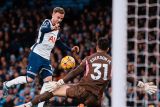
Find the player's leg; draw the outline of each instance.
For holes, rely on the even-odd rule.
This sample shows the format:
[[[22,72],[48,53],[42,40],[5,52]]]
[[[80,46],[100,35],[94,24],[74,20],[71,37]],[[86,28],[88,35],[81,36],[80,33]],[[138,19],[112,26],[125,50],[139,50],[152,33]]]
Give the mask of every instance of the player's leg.
[[[42,102],[48,100],[54,96],[59,96],[64,97],[64,96],[72,98],[75,98],[79,100],[79,103],[83,103],[88,106],[91,107],[93,107],[95,105],[98,107],[99,107],[97,103],[98,102],[98,98],[94,95],[89,92],[86,91],[85,88],[81,87],[82,86],[72,85],[63,85],[63,86],[56,90],[51,93],[52,92],[46,92],[42,94],[35,97],[30,103],[30,104],[35,105],[39,103],[40,102]]]
[[[52,92],[54,96],[58,96],[62,97],[67,96],[65,97],[75,98],[79,101],[78,102],[83,104],[87,106],[88,107],[100,107],[100,104],[98,100],[98,97],[87,91],[86,90],[84,87],[77,85],[63,85],[62,87]],[[34,103],[33,101],[32,103]]]
[[[45,86],[46,82],[52,81],[52,77],[53,73],[54,70],[52,69],[51,62],[49,60],[43,59],[43,64],[41,69],[39,73],[41,77],[42,78],[44,83],[43,83],[40,93],[41,94],[43,93],[48,90],[45,89]],[[38,104],[38,107],[43,107],[45,102],[42,102]]]
[[[6,97],[8,95],[8,91],[10,87],[14,85],[27,83],[27,77],[25,76],[20,76],[12,80],[4,82],[3,85],[3,96]]]
[[[29,62],[29,63],[27,67],[27,76],[20,76],[16,78],[9,81],[4,82],[3,85],[3,95],[4,97],[8,95],[8,89],[14,85],[21,84],[29,83],[33,81],[35,77],[36,76],[39,69],[40,68],[39,57],[38,55],[32,52],[31,52],[28,58]]]
[[[66,96],[66,90],[71,87],[67,85],[63,85],[63,86],[59,88],[53,92],[46,92],[42,94],[37,96],[32,100],[32,104],[35,105],[39,103],[40,102],[48,100],[54,96],[63,96],[61,97]]]
[[[87,105],[88,105],[93,102],[95,104],[94,102],[98,102],[96,101],[97,99],[95,96],[88,92],[82,87],[77,86],[75,85],[76,86],[67,85],[63,85],[63,86],[59,88],[53,92],[46,92],[42,94],[36,96],[32,101],[25,104],[28,107],[32,107],[30,106],[36,105],[41,102],[48,100],[54,96],[60,96],[64,97],[65,96],[73,98],[75,98],[79,99],[79,101],[86,104]],[[20,105],[19,107],[21,107]]]

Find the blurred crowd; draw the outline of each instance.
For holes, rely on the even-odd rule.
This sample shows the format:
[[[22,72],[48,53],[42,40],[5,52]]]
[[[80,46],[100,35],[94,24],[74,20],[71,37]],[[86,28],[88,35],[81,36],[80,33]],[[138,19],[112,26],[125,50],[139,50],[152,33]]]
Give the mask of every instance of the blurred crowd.
[[[50,19],[53,8],[50,1],[38,0],[30,0],[32,1],[20,0],[22,1],[16,0],[11,1],[9,0],[5,1],[1,0],[4,1],[0,3],[3,7],[3,3],[12,2],[12,5],[6,6],[4,11],[0,12],[0,24],[1,22],[0,31],[0,88],[2,88],[2,83],[5,81],[10,80],[17,77],[21,75],[26,75],[26,68],[28,61],[28,55],[30,51],[30,48],[33,44],[37,38],[38,30],[44,19]],[[80,51],[79,55],[82,59],[87,56],[95,52],[95,45],[98,38],[103,36],[108,37],[111,41],[111,2],[106,2],[105,0],[99,1],[95,0],[91,0],[89,4],[84,7],[83,9],[65,8],[66,13],[65,18],[61,26],[60,34],[63,41],[64,42],[71,47],[74,45],[78,45],[80,47]],[[10,107],[21,104],[30,100],[36,95],[39,94],[42,85],[42,81],[40,77],[37,77],[33,83],[21,85],[18,85],[10,89],[9,90],[9,96],[6,98],[2,98],[2,90],[0,90],[0,107]],[[71,53],[64,52],[57,47],[55,47],[51,56],[51,63],[55,70],[53,77],[54,77],[54,80],[58,80],[66,75],[68,71],[64,71],[59,68],[59,63],[62,57],[66,55],[71,55]],[[76,105],[77,101],[69,98],[59,97],[54,97],[48,105],[62,105],[60,106],[67,105]],[[79,81],[80,77],[80,75],[72,81],[68,83],[75,83]],[[106,95],[111,96],[106,90]]]

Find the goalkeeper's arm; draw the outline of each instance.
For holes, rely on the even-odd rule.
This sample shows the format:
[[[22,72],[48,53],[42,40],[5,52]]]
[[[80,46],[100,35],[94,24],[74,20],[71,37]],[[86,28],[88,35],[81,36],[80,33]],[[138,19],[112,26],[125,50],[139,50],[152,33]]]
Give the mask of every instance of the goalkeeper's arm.
[[[71,80],[80,74],[84,71],[84,68],[82,64],[79,65],[79,66],[72,70],[62,79],[61,79],[56,82],[54,81],[46,83],[45,87],[48,92],[52,92],[61,86],[65,84],[69,81]]]

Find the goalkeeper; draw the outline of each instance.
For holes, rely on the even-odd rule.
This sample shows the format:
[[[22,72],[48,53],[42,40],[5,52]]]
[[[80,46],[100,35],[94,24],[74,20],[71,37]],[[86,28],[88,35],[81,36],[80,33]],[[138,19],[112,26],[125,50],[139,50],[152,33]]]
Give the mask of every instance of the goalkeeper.
[[[48,90],[48,91],[42,94],[35,97],[32,101],[17,107],[31,107],[43,101],[45,101],[49,99],[54,96],[65,96],[78,99],[79,103],[82,103],[86,105],[84,106],[91,107],[100,107],[101,105],[101,100],[103,92],[111,79],[111,57],[107,54],[106,53],[108,50],[109,43],[108,39],[104,38],[100,38],[97,43],[97,44],[96,48],[97,52],[88,57],[87,57],[83,60],[82,61],[79,66],[70,72],[62,79],[56,82],[55,81],[51,82],[48,82],[46,85],[46,90]],[[138,85],[140,88],[144,88],[146,92],[148,92],[151,94],[155,93],[157,90],[157,86],[153,85],[154,84],[139,82]],[[69,81],[77,76],[82,73],[83,71],[84,75],[78,84],[65,84]],[[133,81],[133,79],[132,77],[128,78],[131,79],[128,81]]]

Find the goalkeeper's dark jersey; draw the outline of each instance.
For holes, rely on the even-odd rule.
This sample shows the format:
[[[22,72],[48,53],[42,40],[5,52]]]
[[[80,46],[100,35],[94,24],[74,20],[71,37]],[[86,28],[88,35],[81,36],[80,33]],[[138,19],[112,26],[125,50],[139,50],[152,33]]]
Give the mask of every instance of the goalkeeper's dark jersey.
[[[85,89],[86,90],[92,93],[97,96],[101,95],[105,88],[108,83],[108,82],[111,78],[111,57],[105,53],[101,52],[98,52],[94,54],[85,58],[78,67],[73,70],[66,75],[63,80],[64,80],[65,84],[66,83],[77,76],[83,72],[84,74],[84,75],[78,84],[80,86],[84,87]]]
[[[91,92],[97,96],[101,95],[104,90],[104,89],[108,83],[108,82],[111,78],[111,57],[108,55],[104,53],[103,53],[98,52],[90,56],[85,58],[80,65],[86,68],[85,69],[85,70],[83,78],[80,80],[79,84],[80,86],[84,86],[86,90]]]

